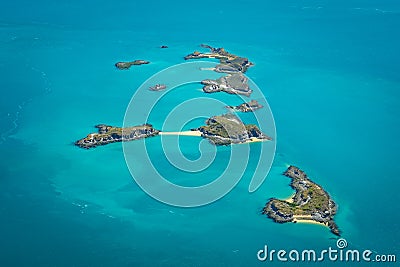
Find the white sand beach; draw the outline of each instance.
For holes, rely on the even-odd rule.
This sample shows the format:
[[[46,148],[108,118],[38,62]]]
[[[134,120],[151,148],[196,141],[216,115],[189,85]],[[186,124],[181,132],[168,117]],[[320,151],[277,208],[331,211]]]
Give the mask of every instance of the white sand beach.
[[[180,132],[159,132],[159,135],[174,135],[191,136],[200,136],[203,134],[199,131],[184,131]]]
[[[312,219],[311,215],[293,215],[294,219],[293,222],[296,223],[314,224],[320,225],[323,226],[328,227],[328,225],[327,224],[318,222]]]

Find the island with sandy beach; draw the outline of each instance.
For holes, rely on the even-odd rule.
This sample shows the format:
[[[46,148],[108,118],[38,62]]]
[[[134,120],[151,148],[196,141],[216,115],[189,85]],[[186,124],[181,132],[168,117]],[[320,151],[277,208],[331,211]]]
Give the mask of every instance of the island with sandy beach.
[[[92,133],[81,139],[75,142],[76,146],[87,149],[116,142],[131,141],[159,135],[164,136],[173,135],[199,137],[207,138],[213,145],[225,145],[245,143],[259,142],[271,140],[271,138],[266,135],[254,124],[245,124],[235,115],[229,113],[219,116],[213,116],[206,121],[206,125],[187,131],[162,131],[154,129],[151,124],[146,124],[130,127],[116,127],[103,124],[94,126],[99,129],[97,133]]]
[[[210,118],[206,121],[206,125],[198,128],[192,129],[193,131],[200,132],[202,137],[206,138],[212,143],[216,145],[225,145],[245,143],[267,141],[272,139],[264,134],[256,125],[252,124],[244,124],[236,115],[229,113],[222,115],[218,116],[214,116]]]
[[[153,128],[152,124],[145,124],[137,126],[129,127],[121,128],[123,127],[116,127],[103,124],[100,124],[95,126],[99,131],[96,133],[92,133],[81,139],[75,142],[76,146],[87,149],[99,146],[117,142],[136,140],[158,135],[160,131]]]
[[[305,172],[294,166],[289,166],[284,175],[292,179],[290,186],[297,191],[295,193],[290,199],[284,200],[273,198],[268,201],[262,211],[262,213],[267,215],[270,218],[279,223],[294,222],[304,222],[317,223],[329,227],[333,234],[340,236],[340,232],[333,218],[337,211],[337,206],[326,191],[320,186],[310,180]]]
[[[201,53],[203,52],[196,51],[184,57],[185,60],[193,59],[212,58],[217,59],[221,62],[216,67],[211,70],[218,72],[231,74],[238,73],[245,73],[249,67],[255,65],[246,58],[242,57],[229,53],[223,48],[215,48],[201,43],[201,47],[206,48],[211,51],[207,53]]]

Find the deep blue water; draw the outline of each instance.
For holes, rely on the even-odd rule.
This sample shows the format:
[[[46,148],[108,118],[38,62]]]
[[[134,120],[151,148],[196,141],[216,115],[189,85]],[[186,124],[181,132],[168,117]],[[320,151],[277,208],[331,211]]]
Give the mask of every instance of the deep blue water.
[[[400,217],[397,212],[398,192],[400,113],[398,102],[400,94],[400,40],[398,32],[400,25],[400,4],[396,1],[207,1],[193,3],[172,1],[137,2],[133,1],[70,1],[66,2],[42,1],[25,1],[3,2],[0,11],[0,86],[2,94],[0,101],[0,190],[0,266],[252,266],[270,264],[257,262],[256,252],[266,244],[275,249],[322,249],[335,245],[335,237],[326,229],[318,225],[276,224],[258,213],[269,197],[288,197],[291,193],[288,179],[281,175],[288,164],[298,165],[329,192],[340,208],[336,220],[351,248],[370,249],[382,254],[399,254]],[[271,171],[262,187],[252,195],[246,191],[256,161],[251,159],[249,169],[237,187],[224,198],[208,206],[192,209],[175,208],[158,202],[145,194],[133,181],[125,163],[121,145],[114,144],[87,151],[76,148],[71,144],[94,130],[93,125],[100,123],[122,125],[126,107],[136,89],[153,74],[169,66],[184,62],[183,56],[198,49],[200,43],[223,46],[230,52],[247,57],[256,64],[246,73],[263,91],[273,112],[277,131],[277,154]],[[117,71],[113,65],[117,60],[148,59],[152,64],[132,68],[128,71]],[[197,145],[189,136],[181,140],[185,155],[198,157]],[[149,139],[149,149],[157,158],[159,139]],[[228,147],[218,150],[220,158],[230,152]],[[183,97],[192,98],[202,94],[194,90]],[[161,160],[160,168],[168,171],[168,164]],[[255,158],[259,143],[251,146]],[[201,180],[179,182],[194,184],[206,182]],[[162,124],[161,116],[155,118],[155,124]],[[169,49],[162,50],[157,47],[167,44]]]

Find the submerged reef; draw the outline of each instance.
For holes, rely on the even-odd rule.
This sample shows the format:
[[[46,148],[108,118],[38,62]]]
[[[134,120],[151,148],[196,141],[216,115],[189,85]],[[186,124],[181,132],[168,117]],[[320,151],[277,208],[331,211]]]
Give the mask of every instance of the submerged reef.
[[[141,60],[133,60],[135,61],[127,62],[117,62],[115,65],[118,69],[122,70],[126,70],[130,68],[131,66],[136,65],[140,65],[147,64],[151,63],[149,61]]]
[[[330,228],[331,232],[336,235],[340,236],[340,232],[333,218],[337,211],[337,206],[326,191],[320,186],[310,180],[305,172],[294,166],[291,166],[282,174],[292,179],[290,186],[297,191],[291,199],[285,200],[281,200],[273,198],[268,201],[262,211],[262,213],[267,215],[270,218],[279,223],[292,222],[301,222],[314,221],[325,225]]]
[[[196,51],[184,57],[185,60],[193,59],[210,58],[214,58],[219,60],[221,62],[213,70],[217,72],[232,74],[235,73],[245,73],[249,67],[253,66],[254,64],[250,62],[247,58],[242,57],[229,53],[223,48],[215,48],[201,43],[201,47],[206,48],[211,51],[207,53],[203,53]]]
[[[250,96],[252,91],[247,83],[248,79],[241,73],[234,74],[230,74],[217,79],[218,80],[207,79],[200,82],[204,85],[203,90],[204,92],[209,93],[221,92],[222,91],[231,94],[237,94],[241,95]]]
[[[259,109],[263,108],[264,107],[255,100],[251,100],[250,102],[243,103],[237,106],[227,106],[227,108],[237,111],[244,112],[252,112]]]
[[[201,136],[208,139],[212,143],[216,145],[226,145],[262,141],[271,140],[271,138],[264,134],[257,126],[253,124],[249,124],[245,125],[238,117],[232,114],[228,113],[223,115],[218,116],[214,116],[210,118],[206,121],[206,125],[191,130],[201,132]]]
[[[91,133],[86,137],[75,142],[76,146],[87,149],[116,142],[128,141],[140,139],[158,135],[160,131],[153,128],[151,124],[145,124],[138,126],[128,127],[124,128],[120,127],[116,127],[103,124],[94,126],[98,129],[98,133]]]

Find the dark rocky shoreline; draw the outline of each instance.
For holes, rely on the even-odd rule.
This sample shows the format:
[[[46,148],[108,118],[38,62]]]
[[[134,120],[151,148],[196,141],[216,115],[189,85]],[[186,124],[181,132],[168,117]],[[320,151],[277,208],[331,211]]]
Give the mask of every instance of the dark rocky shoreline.
[[[128,141],[141,139],[153,136],[158,135],[160,131],[155,129],[149,124],[145,124],[138,126],[122,128],[120,127],[115,127],[103,124],[94,126],[98,129],[98,133],[91,133],[86,137],[75,142],[76,146],[87,149],[116,142]]]
[[[255,100],[251,100],[250,102],[243,103],[237,106],[227,106],[228,109],[231,109],[236,111],[245,112],[253,112],[256,110],[263,108],[264,107]]]
[[[292,179],[290,184],[292,188],[296,190],[296,192],[291,201],[283,200],[272,198],[268,201],[262,211],[262,214],[266,214],[270,218],[279,223],[296,222],[296,219],[301,220],[307,220],[319,222],[329,227],[333,234],[340,236],[340,232],[333,218],[337,211],[337,206],[334,201],[330,198],[329,194],[318,185],[310,180],[305,172],[294,166],[291,166],[282,174]]]
[[[222,91],[231,94],[235,94],[249,96],[251,95],[252,91],[247,83],[248,79],[244,75],[240,73],[230,74],[226,76],[220,78],[216,80],[207,79],[200,82],[204,85],[203,90],[204,92],[209,93],[221,92]]]
[[[210,118],[206,121],[206,125],[192,130],[201,132],[203,137],[209,139],[212,144],[219,145],[223,145],[238,144],[253,141],[253,137],[260,141],[265,140],[271,140],[271,138],[264,134],[257,126],[253,124],[249,124],[245,125],[237,116],[228,113],[220,116],[214,116]]]
[[[141,60],[133,60],[135,61],[125,62],[118,62],[115,64],[116,68],[120,69],[121,70],[126,70],[130,68],[131,66],[136,65],[140,65],[147,64],[151,63],[149,61]]]
[[[219,72],[231,74],[238,73],[245,73],[249,67],[253,66],[254,64],[250,62],[247,58],[242,57],[232,54],[228,53],[224,48],[215,48],[205,44],[201,44],[201,47],[211,50],[209,53],[203,53],[196,51],[184,57],[185,60],[193,59],[210,58],[214,58],[220,60],[220,64],[215,67],[214,71]]]

